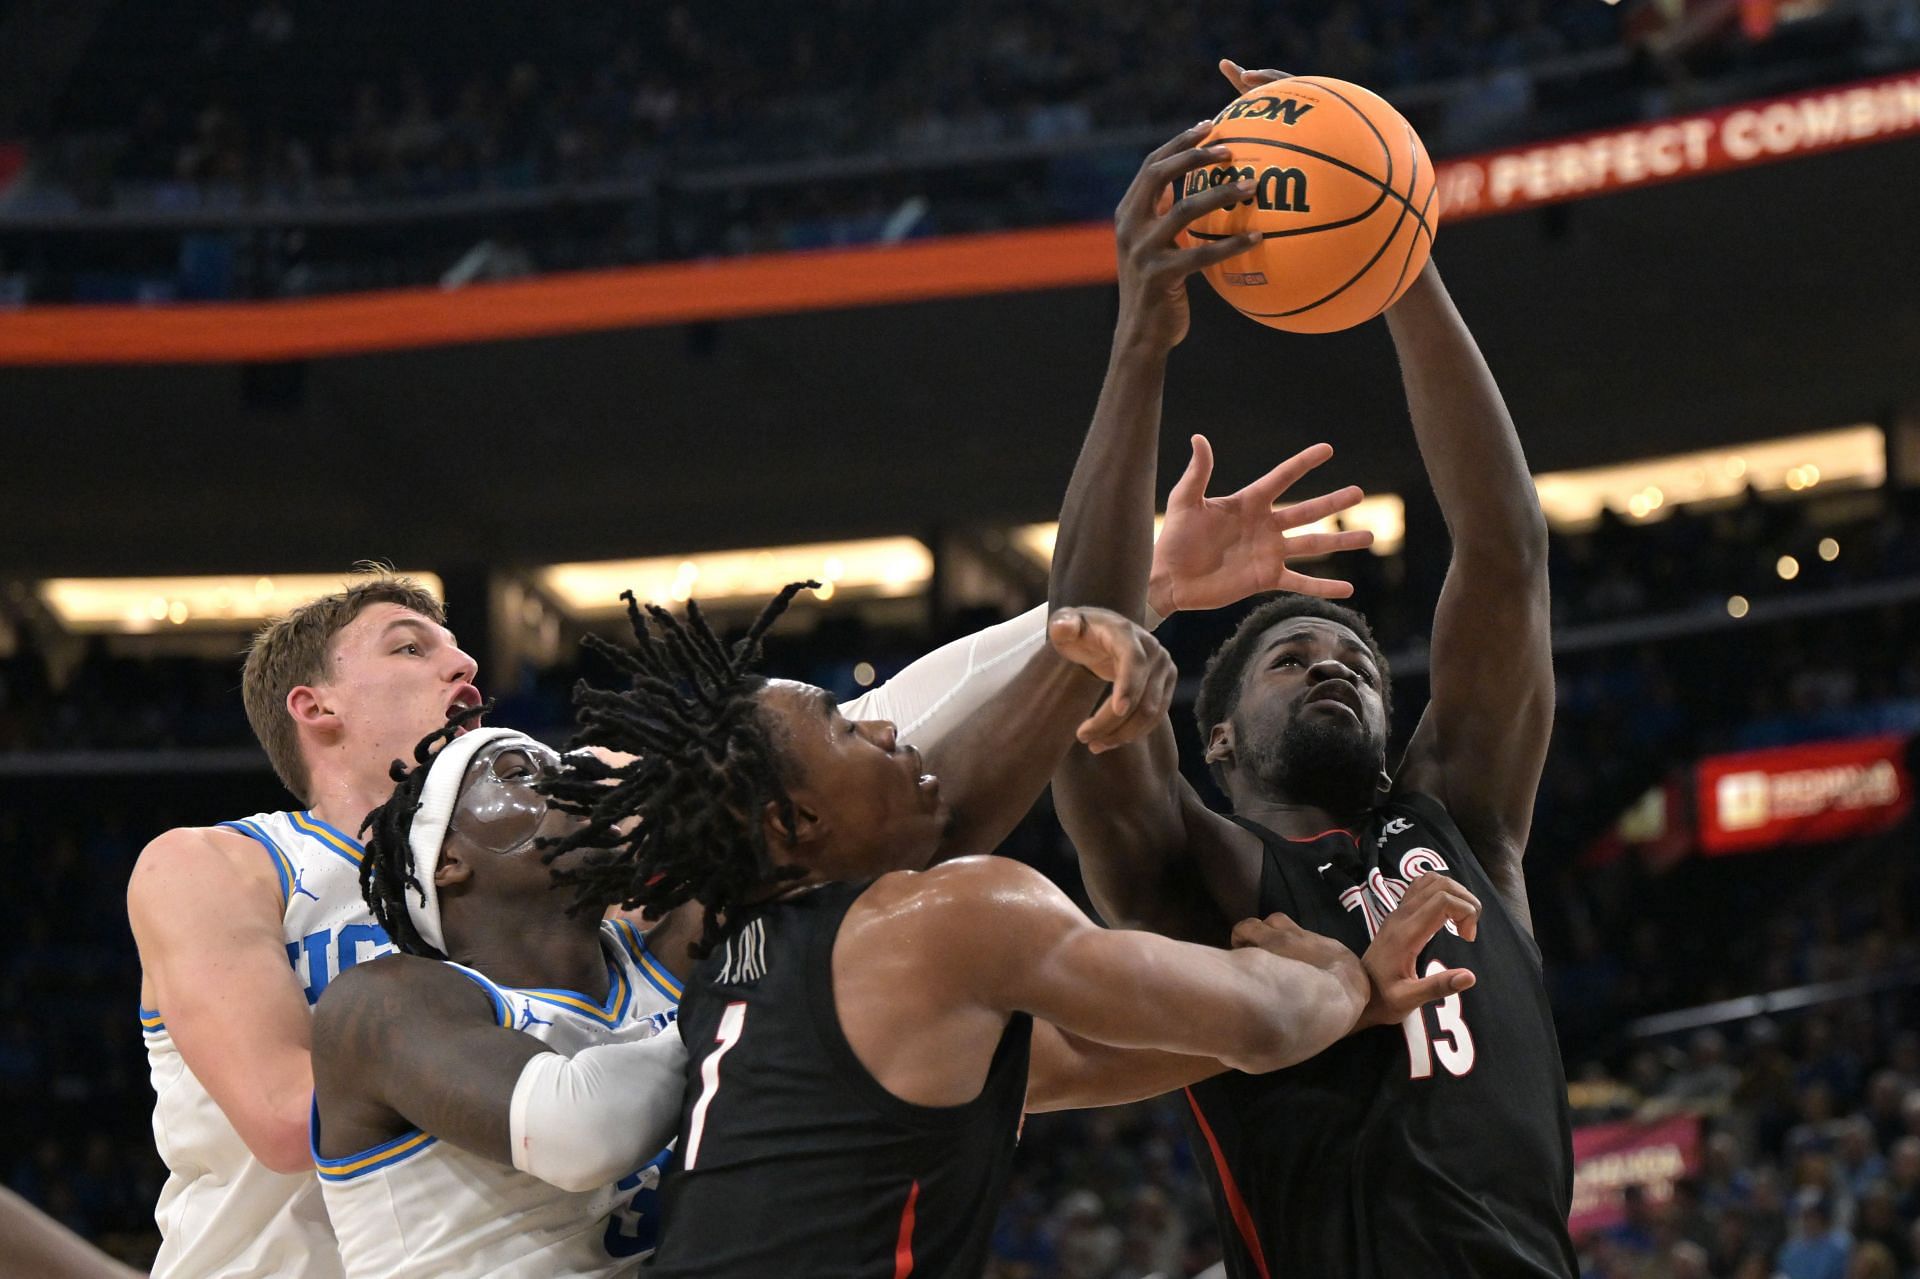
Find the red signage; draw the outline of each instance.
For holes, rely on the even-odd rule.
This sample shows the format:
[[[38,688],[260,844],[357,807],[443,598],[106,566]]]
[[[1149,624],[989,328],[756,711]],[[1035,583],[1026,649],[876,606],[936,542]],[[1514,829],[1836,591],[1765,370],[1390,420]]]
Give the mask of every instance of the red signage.
[[[24,171],[26,166],[26,149],[24,145],[16,142],[0,141],[0,195],[5,195]]]
[[[1650,1203],[1663,1203],[1671,1197],[1675,1180],[1698,1172],[1701,1165],[1701,1123],[1697,1116],[1683,1115],[1651,1123],[1623,1122],[1577,1127],[1573,1133],[1575,1172],[1569,1227],[1576,1239],[1618,1223],[1624,1218],[1623,1192],[1628,1185],[1642,1186]]]
[[[1701,847],[1704,854],[1726,854],[1790,843],[1817,843],[1887,830],[1903,819],[1912,805],[1912,786],[1905,763],[1907,737],[1885,736],[1808,744],[1712,757],[1697,766],[1697,790]]]
[[[1773,162],[1857,144],[1920,133],[1920,73],[1907,73],[1839,87],[1754,102],[1637,126],[1592,133],[1440,163],[1437,170],[1442,223],[1512,211],[1645,186],[1691,176]]]

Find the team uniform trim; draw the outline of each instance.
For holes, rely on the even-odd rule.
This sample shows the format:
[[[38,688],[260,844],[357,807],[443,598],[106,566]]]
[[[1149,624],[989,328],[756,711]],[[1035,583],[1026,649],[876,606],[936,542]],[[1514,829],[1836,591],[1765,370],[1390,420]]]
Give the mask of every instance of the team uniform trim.
[[[249,820],[242,820],[218,822],[219,827],[235,831],[259,843],[273,859],[284,903],[290,900],[293,885],[297,878],[291,863],[287,857],[257,824]]]
[[[344,859],[357,868],[363,863],[365,854],[364,846],[357,840],[315,817],[309,812],[290,812],[288,816],[294,827]]]
[[[682,996],[682,986],[650,950],[642,932],[627,919],[611,920],[623,945],[649,982],[658,992],[678,1003]]]
[[[417,1128],[366,1150],[337,1159],[324,1158],[319,1152],[320,1122],[316,1103],[311,1111],[310,1130],[310,1146],[317,1173],[321,1179],[332,1182],[348,1181],[406,1160],[435,1144],[438,1139]]]
[[[142,1006],[137,1009],[143,1034],[152,1034],[164,1032],[166,1028],[161,1013],[157,1010],[151,1010]]]

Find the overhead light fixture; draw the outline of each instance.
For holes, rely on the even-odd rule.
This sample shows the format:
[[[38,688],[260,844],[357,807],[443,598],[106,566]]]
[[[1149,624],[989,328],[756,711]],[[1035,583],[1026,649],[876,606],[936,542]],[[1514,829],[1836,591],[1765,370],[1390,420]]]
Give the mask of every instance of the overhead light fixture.
[[[619,595],[630,589],[641,602],[672,606],[697,598],[704,607],[764,602],[790,582],[816,579],[823,584],[813,595],[823,601],[845,595],[852,598],[890,598],[917,595],[927,588],[933,573],[933,555],[923,543],[909,536],[757,548],[627,560],[565,563],[545,567],[534,574],[539,587],[554,601],[578,617],[613,615],[625,609]]]
[[[1877,426],[1861,425],[1747,444],[1732,448],[1658,457],[1609,466],[1540,474],[1534,478],[1543,511],[1554,528],[1574,531],[1591,526],[1605,509],[1638,521],[1678,505],[1735,498],[1749,486],[1760,492],[1807,492],[1817,486],[1867,488],[1883,485],[1886,473],[1884,433]]]
[[[243,575],[48,579],[38,583],[38,596],[68,632],[145,634],[167,629],[248,630],[324,595],[342,590],[357,580],[352,575],[320,574]],[[441,578],[428,572],[396,574],[414,579],[438,599],[445,598]]]

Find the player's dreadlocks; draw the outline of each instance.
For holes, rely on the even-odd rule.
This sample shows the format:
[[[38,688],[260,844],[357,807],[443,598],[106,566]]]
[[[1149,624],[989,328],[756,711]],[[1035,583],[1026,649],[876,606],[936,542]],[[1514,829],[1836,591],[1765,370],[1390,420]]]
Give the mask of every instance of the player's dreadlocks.
[[[629,676],[625,691],[597,690],[581,680],[574,693],[579,730],[573,746],[592,745],[638,757],[618,767],[585,752],[568,755],[566,767],[538,783],[554,808],[586,820],[586,825],[546,847],[548,862],[575,849],[590,849],[582,865],[555,871],[555,882],[575,887],[574,910],[601,910],[610,902],[659,914],[693,899],[706,908],[706,919],[695,955],[704,955],[723,936],[723,914],[751,900],[756,891],[804,873],[798,867],[776,865],[769,856],[762,815],[770,802],[789,832],[796,824],[778,749],[756,703],[766,679],[752,671],[765,633],[799,591],[820,585],[810,581],[789,584],[769,603],[743,638],[729,648],[716,636],[696,602],[689,601],[684,622],[656,604],[642,609],[631,592],[622,593],[636,646],[626,650],[589,634],[585,642]]]
[[[377,923],[402,953],[440,959],[448,957],[423,939],[409,914],[405,895],[410,888],[425,902],[427,893],[413,871],[410,835],[412,821],[422,802],[422,793],[436,749],[452,740],[466,724],[492,710],[494,703],[489,701],[482,705],[459,708],[444,726],[425,736],[414,748],[414,767],[409,769],[403,761],[393,760],[389,772],[397,787],[386,802],[369,813],[359,829],[366,842],[360,869],[360,890]]]

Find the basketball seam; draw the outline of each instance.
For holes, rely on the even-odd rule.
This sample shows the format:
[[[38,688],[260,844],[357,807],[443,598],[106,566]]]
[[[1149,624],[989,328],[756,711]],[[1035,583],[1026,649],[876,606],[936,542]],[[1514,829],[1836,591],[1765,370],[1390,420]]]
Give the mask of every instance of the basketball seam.
[[[1339,296],[1366,277],[1385,254],[1412,211],[1410,201],[1403,199],[1401,213],[1384,241],[1357,273],[1333,291],[1305,306],[1285,311],[1270,313],[1243,311],[1248,317],[1283,318],[1304,314],[1321,306]],[[1422,225],[1418,213],[1413,213],[1417,224],[1413,233],[1416,241]],[[1410,176],[1410,192],[1417,179],[1417,162],[1414,171]],[[1365,319],[1375,318],[1383,307],[1377,309]]]
[[[1387,167],[1386,184],[1390,191],[1393,174],[1393,159],[1391,147],[1371,118],[1343,94],[1318,77],[1312,77],[1307,79],[1324,91],[1331,94],[1354,112],[1374,135],[1381,146]],[[1409,195],[1413,185],[1410,180]]]
[[[1374,315],[1379,315],[1399,295],[1405,281],[1407,270],[1418,244],[1419,234],[1427,229],[1431,245],[1433,236],[1422,217],[1415,230],[1392,291],[1388,295],[1388,299]],[[1422,212],[1432,205],[1438,189],[1436,180],[1422,204]],[[1409,193],[1417,186],[1417,152],[1413,172],[1410,178]],[[1416,139],[1408,125],[1410,152]]]
[[[1384,195],[1367,212],[1368,217],[1388,198],[1396,200],[1425,225],[1422,215],[1412,209],[1410,197],[1400,193],[1391,186],[1391,164],[1387,182],[1337,157],[1298,144],[1257,137],[1232,137],[1216,139],[1211,145],[1242,143],[1271,147],[1295,152],[1324,162],[1346,171],[1379,188]],[[1287,231],[1263,232],[1263,239],[1306,233],[1348,225],[1350,222],[1335,222]],[[1197,238],[1224,239],[1232,237],[1208,233],[1196,232],[1189,230]]]

